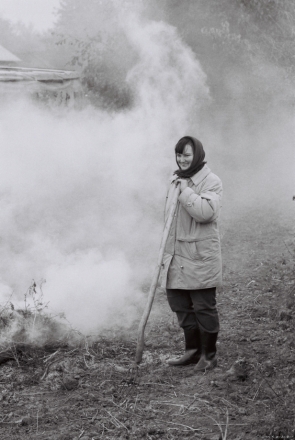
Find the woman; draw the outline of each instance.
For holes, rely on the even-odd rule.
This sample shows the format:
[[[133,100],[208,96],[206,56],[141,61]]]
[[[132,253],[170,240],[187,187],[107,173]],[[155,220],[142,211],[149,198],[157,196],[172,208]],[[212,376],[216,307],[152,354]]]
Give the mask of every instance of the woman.
[[[204,160],[205,153],[201,142],[192,136],[185,136],[179,140],[175,148],[176,161],[179,168],[174,174],[168,193],[165,214],[167,218],[175,185],[180,185],[180,193],[174,218],[168,238],[163,259],[162,270],[162,287],[166,288],[168,301],[171,308],[177,315],[179,325],[183,328],[185,340],[185,354],[178,359],[168,359],[168,364],[174,366],[182,366],[190,364],[196,364],[196,371],[204,371],[212,369],[217,365],[216,354],[216,344],[219,328],[219,320],[216,305],[216,287],[221,286],[222,276],[220,241],[217,222],[219,214],[222,191],[222,182],[209,168]]]

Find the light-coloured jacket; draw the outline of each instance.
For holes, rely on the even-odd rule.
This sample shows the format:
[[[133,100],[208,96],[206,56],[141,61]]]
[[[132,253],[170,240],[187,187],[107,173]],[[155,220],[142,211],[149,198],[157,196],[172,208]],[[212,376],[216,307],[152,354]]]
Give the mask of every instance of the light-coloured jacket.
[[[220,210],[222,193],[222,184],[220,179],[205,165],[201,170],[189,179],[188,186],[179,196],[176,211],[165,248],[160,279],[162,288],[189,290],[209,288],[220,286],[222,281],[222,267],[219,231],[217,222]],[[176,178],[174,176],[169,188],[165,210],[165,218],[168,216]]]

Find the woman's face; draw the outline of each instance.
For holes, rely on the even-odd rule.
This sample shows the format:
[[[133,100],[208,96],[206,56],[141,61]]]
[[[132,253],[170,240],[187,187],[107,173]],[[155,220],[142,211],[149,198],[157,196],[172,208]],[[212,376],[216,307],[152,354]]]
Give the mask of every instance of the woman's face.
[[[178,153],[176,155],[176,160],[181,170],[187,170],[190,166],[193,160],[193,150],[191,146],[192,145],[187,144],[184,149],[182,154]]]

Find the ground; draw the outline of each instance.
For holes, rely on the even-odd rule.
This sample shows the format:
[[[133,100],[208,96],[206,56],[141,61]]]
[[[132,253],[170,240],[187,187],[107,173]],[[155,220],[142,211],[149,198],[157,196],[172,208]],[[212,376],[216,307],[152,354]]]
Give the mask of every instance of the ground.
[[[158,293],[146,331],[146,344],[142,364],[134,366],[137,324],[127,332],[116,331],[107,333],[94,342],[85,342],[76,347],[58,343],[37,348],[27,345],[14,345],[12,360],[0,364],[0,385],[1,415],[0,424],[1,440],[28,439],[88,440],[93,439],[164,439],[251,440],[255,439],[274,440],[295,438],[295,369],[295,347],[294,334],[295,320],[294,231],[287,221],[274,222],[271,216],[267,220],[254,213],[227,228],[223,236],[224,284],[218,293],[218,299],[221,327],[218,344],[218,368],[206,373],[195,373],[193,365],[181,368],[169,367],[164,362],[170,355],[182,354],[184,337],[168,307],[163,291]]]

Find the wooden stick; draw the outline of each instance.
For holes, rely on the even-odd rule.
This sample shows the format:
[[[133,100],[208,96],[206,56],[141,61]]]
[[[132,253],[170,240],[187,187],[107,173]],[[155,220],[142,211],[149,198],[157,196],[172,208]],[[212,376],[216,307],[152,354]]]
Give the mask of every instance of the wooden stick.
[[[180,193],[180,185],[176,183],[174,191],[172,198],[172,202],[168,217],[167,218],[163,233],[161,244],[158,256],[157,266],[156,266],[149,291],[147,303],[145,308],[139,325],[138,332],[137,345],[135,363],[141,363],[144,346],[144,333],[145,329],[152,306],[154,299],[157,286],[162,263],[162,261],[166,244],[173,220],[177,205],[179,193]]]

